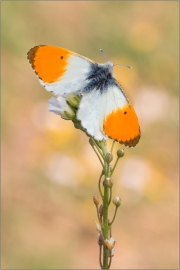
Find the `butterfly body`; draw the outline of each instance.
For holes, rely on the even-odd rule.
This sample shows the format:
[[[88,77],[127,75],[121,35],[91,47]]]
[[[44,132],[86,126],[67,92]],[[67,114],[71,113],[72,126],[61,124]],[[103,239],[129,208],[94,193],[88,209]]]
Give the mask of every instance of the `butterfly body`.
[[[103,140],[109,138],[111,138],[127,146],[133,147],[137,144],[140,138],[140,130],[138,120],[135,112],[132,106],[129,102],[122,88],[114,77],[113,68],[113,63],[109,62],[103,64],[99,64],[85,57],[65,49],[53,46],[42,46],[33,47],[28,53],[28,59],[32,67],[37,75],[40,82],[45,88],[46,90],[51,92],[57,96],[62,96],[66,97],[72,93],[74,93],[82,96],[77,113],[77,119],[81,120],[81,125],[86,129],[88,134],[92,136],[97,140]]]

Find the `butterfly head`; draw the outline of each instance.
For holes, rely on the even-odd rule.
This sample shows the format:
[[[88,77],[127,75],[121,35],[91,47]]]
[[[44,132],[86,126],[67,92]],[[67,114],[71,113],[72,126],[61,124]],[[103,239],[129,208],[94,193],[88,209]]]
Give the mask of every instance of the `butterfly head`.
[[[111,62],[109,61],[104,64],[101,64],[102,67],[106,69],[108,73],[109,73],[113,76],[114,75],[113,68],[114,64]]]

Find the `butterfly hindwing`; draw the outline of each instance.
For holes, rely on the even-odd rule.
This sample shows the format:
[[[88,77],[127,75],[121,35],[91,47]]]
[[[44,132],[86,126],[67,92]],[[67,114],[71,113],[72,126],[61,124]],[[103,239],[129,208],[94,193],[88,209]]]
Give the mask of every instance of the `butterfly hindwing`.
[[[102,115],[101,111],[102,109],[101,105],[102,101],[102,94],[94,88],[92,91],[83,95],[80,102],[77,114],[77,118],[81,121],[81,125],[86,129],[88,134],[95,138],[96,140],[100,140],[107,139],[107,138],[103,132],[102,127],[102,121],[101,117]]]
[[[102,118],[103,131],[106,136],[113,139],[126,146],[133,147],[137,144],[140,138],[140,129],[138,119],[133,107],[129,102],[127,98],[121,88],[117,86],[113,86],[113,87],[109,89],[105,94],[103,101],[103,108],[104,106]]]
[[[131,104],[130,104],[121,88],[115,85],[110,87],[105,91],[101,93],[95,89],[89,93],[83,95],[78,110],[77,117],[81,122],[82,126],[86,129],[88,134],[92,136],[97,140],[101,140],[109,138],[113,139],[126,146],[132,147],[136,145],[140,138],[140,130],[137,116]]]

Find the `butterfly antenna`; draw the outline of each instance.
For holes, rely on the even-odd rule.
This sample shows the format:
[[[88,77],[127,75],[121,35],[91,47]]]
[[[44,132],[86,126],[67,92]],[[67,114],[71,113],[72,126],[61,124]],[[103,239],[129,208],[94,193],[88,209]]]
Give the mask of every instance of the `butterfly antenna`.
[[[119,64],[115,64],[114,66],[120,66],[125,67],[131,69],[132,69],[132,66],[123,65]]]
[[[109,61],[107,57],[101,48],[100,51],[103,55],[107,61]]]

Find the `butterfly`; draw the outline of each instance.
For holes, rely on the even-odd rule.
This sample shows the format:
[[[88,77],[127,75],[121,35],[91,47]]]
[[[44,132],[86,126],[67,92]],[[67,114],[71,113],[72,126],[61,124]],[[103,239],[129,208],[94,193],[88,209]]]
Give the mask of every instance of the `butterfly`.
[[[113,72],[113,63],[109,61],[104,64],[99,64],[81,55],[66,49],[55,46],[43,45],[32,47],[27,54],[27,57],[39,80],[41,85],[48,91],[53,93],[55,95],[65,97],[73,93],[82,96],[76,116],[81,122],[82,127],[86,129],[87,133],[98,141],[110,138],[126,146],[133,147],[139,142],[140,136],[140,128],[137,116],[133,107],[122,88],[115,78]]]

